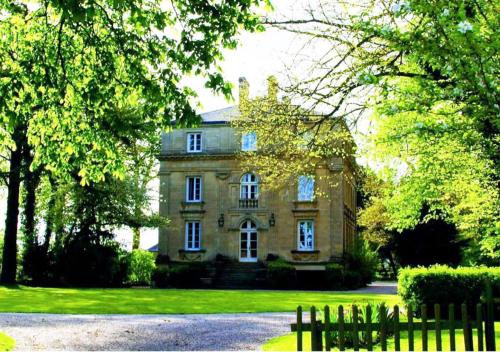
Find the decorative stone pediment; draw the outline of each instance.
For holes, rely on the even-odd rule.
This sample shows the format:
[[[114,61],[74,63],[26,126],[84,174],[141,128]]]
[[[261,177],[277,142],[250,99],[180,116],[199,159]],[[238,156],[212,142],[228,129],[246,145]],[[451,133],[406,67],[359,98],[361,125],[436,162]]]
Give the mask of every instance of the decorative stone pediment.
[[[306,262],[313,261],[318,261],[319,257],[319,250],[309,251],[304,251],[292,250],[291,253],[292,253],[292,257],[294,261]]]
[[[182,249],[180,250],[179,251],[179,258],[184,261],[202,261],[205,253],[206,251],[202,249],[201,250],[193,251],[189,251]]]

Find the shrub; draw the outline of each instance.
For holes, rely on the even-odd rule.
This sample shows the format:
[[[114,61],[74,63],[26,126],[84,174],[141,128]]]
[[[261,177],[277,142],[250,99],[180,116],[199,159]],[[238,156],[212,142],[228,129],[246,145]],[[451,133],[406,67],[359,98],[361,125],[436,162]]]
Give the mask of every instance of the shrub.
[[[296,270],[294,266],[282,259],[278,259],[268,263],[267,270],[267,277],[268,281],[272,287],[277,288],[291,288],[295,287],[296,283]]]
[[[350,278],[349,279],[353,284],[358,278],[354,277],[359,277],[359,282],[358,286],[354,287],[347,285],[350,288],[355,288],[363,286],[373,281],[378,263],[378,256],[376,252],[370,249],[368,242],[357,239],[354,244],[353,250],[345,255],[344,259],[345,265],[345,270],[355,272],[358,274],[353,274],[349,273]]]
[[[155,261],[156,265],[166,265],[170,263],[170,259],[168,255],[162,254],[158,254],[156,257]]]
[[[74,286],[95,287],[117,287],[122,285],[126,281],[128,269],[128,257],[126,253],[114,239],[112,233],[101,231],[89,231],[84,233],[81,232],[67,236],[64,240],[63,246],[57,248],[55,255],[56,277],[58,277],[61,283]]]
[[[337,290],[342,289],[344,284],[343,272],[344,270],[342,265],[335,263],[329,263],[331,264],[327,264],[325,269],[326,281],[328,289]]]
[[[158,267],[156,268],[155,268],[152,274],[152,283],[154,287],[159,288],[164,288],[168,287],[169,283],[169,268],[167,267]]]
[[[155,267],[155,259],[153,253],[145,250],[138,250],[133,250],[130,254],[130,262],[128,276],[128,280],[130,284],[137,285],[151,285],[151,276]]]
[[[155,287],[159,288],[172,287],[186,288],[191,287],[198,287],[200,284],[200,278],[204,275],[206,275],[206,266],[202,263],[175,263],[177,264],[172,264],[168,267],[159,267],[155,269],[152,276],[152,280]]]
[[[474,305],[479,302],[487,281],[491,282],[497,294],[500,287],[500,267],[489,268],[485,267],[461,267],[454,269],[447,266],[439,265],[426,268],[406,268],[400,271],[398,282],[398,293],[406,304],[412,304],[414,308],[427,303],[430,315],[433,316],[433,305],[437,303],[441,305],[442,315],[447,316],[448,303],[454,303],[457,308],[464,302],[468,304],[468,308],[470,312],[474,312]]]
[[[343,287],[347,289],[356,289],[364,286],[365,285],[364,281],[363,276],[360,272],[353,270],[349,270],[345,269],[343,272]]]

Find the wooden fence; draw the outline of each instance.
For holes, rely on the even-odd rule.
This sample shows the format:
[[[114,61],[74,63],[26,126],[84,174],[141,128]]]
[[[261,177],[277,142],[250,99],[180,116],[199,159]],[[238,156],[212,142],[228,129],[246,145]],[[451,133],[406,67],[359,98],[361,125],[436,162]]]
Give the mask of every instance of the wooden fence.
[[[475,307],[475,318],[471,318],[473,312],[468,312],[466,303],[460,306],[460,320],[455,320],[455,304],[448,304],[448,319],[441,318],[441,308],[439,304],[434,305],[434,319],[428,319],[428,308],[425,304],[420,307],[420,321],[414,319],[414,311],[412,306],[406,306],[407,321],[400,321],[400,309],[398,305],[394,305],[392,313],[383,304],[378,307],[378,312],[372,312],[372,307],[367,305],[362,317],[358,306],[353,305],[351,315],[346,317],[343,305],[338,306],[337,313],[337,322],[331,321],[330,308],[327,304],[323,310],[324,322],[317,320],[317,309],[313,306],[310,310],[310,323],[303,322],[302,306],[297,308],[297,322],[291,325],[291,330],[297,333],[297,351],[303,351],[303,332],[307,331],[311,332],[311,351],[323,351],[323,334],[324,336],[324,349],[329,352],[334,344],[342,351],[349,347],[357,351],[362,347],[369,351],[373,350],[374,343],[373,338],[374,333],[382,351],[387,351],[387,340],[393,334],[394,344],[393,350],[401,351],[401,331],[407,332],[408,338],[408,351],[415,351],[415,331],[421,331],[421,342],[423,351],[429,351],[429,331],[435,331],[435,349],[441,352],[443,343],[442,332],[446,329],[449,333],[449,350],[456,351],[456,330],[463,330],[464,348],[468,351],[474,351],[474,337],[472,329],[476,329],[477,351],[496,351],[494,326],[495,316],[495,302],[490,295],[485,303],[478,303]],[[378,313],[378,319],[373,319],[373,313]],[[350,322],[346,322],[346,318],[350,318]],[[359,337],[363,339],[362,344]]]

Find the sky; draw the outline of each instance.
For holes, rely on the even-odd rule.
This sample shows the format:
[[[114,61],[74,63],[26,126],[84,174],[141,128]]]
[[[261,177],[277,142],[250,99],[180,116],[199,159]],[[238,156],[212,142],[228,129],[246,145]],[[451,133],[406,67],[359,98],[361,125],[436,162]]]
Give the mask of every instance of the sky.
[[[250,85],[250,96],[260,95],[266,91],[266,80],[268,76],[275,75],[279,79],[285,65],[289,65],[300,42],[293,34],[272,28],[260,33],[243,33],[240,37],[240,45],[234,50],[227,50],[224,56],[225,60],[220,64],[222,68],[225,79],[234,85],[233,94],[235,101],[228,101],[222,96],[215,95],[209,90],[203,87],[203,81],[195,77],[189,77],[184,81],[197,92],[202,107],[197,109],[200,113],[214,110],[237,104],[238,90],[238,77],[245,77]],[[273,0],[274,13],[292,15],[299,7],[301,1]],[[147,230],[142,232],[141,241],[141,248],[149,248],[158,242],[158,230]],[[4,229],[6,196],[4,188],[0,192],[0,229]],[[118,240],[126,246],[130,248],[132,237],[128,230],[121,230],[118,234]],[[151,185],[154,191],[152,195],[153,199],[152,210],[157,212],[158,206],[158,180]]]

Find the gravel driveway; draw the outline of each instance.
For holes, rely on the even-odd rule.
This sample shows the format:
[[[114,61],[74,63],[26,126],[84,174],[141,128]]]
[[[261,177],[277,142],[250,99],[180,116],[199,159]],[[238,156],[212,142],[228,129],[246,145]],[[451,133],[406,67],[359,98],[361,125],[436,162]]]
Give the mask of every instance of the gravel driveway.
[[[290,329],[289,325],[294,319],[294,313],[223,314],[197,315],[70,315],[2,313],[0,317],[0,330],[15,338],[17,350],[257,350],[268,338],[288,333]]]

